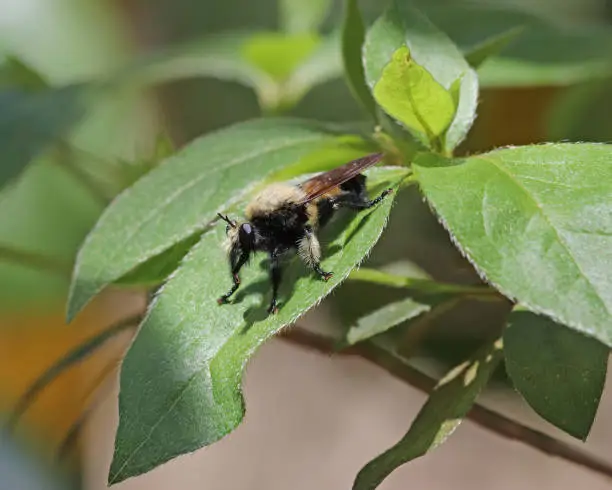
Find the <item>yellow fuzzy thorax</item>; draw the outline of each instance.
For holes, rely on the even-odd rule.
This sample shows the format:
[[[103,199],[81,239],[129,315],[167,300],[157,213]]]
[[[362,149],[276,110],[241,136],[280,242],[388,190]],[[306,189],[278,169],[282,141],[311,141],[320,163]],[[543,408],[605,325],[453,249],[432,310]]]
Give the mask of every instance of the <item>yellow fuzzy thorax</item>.
[[[307,196],[299,187],[287,184],[279,183],[275,183],[266,187],[256,195],[246,207],[245,214],[248,220],[258,217],[266,216],[287,204],[296,204],[304,200]]]

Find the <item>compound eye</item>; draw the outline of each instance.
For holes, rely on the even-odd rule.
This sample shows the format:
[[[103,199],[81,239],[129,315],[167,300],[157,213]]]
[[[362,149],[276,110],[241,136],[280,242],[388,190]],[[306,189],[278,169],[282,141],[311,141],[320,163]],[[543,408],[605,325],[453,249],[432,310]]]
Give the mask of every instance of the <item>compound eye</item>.
[[[227,225],[226,228],[226,235],[229,234],[229,230],[231,229],[230,225]]]
[[[245,223],[240,226],[239,233],[239,239],[242,247],[248,249],[252,248],[253,243],[254,239],[254,231],[252,226],[248,223]]]

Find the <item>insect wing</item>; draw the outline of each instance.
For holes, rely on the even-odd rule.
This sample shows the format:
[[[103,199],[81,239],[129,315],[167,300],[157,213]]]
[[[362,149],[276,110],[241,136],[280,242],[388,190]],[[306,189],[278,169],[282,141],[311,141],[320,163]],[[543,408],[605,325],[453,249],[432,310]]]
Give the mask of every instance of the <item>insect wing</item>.
[[[318,175],[302,183],[300,187],[306,193],[305,203],[324,195],[332,189],[344,183],[380,161],[383,157],[383,153],[375,153],[352,161],[324,173]]]

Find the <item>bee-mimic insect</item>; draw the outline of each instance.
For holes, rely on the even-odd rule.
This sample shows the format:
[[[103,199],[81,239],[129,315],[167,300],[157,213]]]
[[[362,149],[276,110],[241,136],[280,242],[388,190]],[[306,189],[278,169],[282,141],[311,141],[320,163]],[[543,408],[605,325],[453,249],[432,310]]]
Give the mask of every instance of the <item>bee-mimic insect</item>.
[[[371,201],[366,192],[366,178],[361,172],[381,161],[382,154],[377,153],[352,161],[332,170],[318,175],[298,185],[275,183],[264,188],[248,205],[245,210],[246,222],[240,223],[220,214],[220,218],[227,222],[226,232],[227,236],[226,246],[233,283],[229,291],[218,299],[219,304],[226,303],[240,286],[239,271],[256,251],[268,253],[270,258],[270,275],[272,286],[272,297],[267,313],[276,313],[278,309],[277,295],[281,280],[281,257],[292,249],[296,249],[302,259],[325,282],[334,274],[330,271],[325,271],[320,267],[321,248],[316,235],[317,230],[327,224],[337,208],[347,208],[358,211],[370,208],[384,199],[393,189],[387,189]]]

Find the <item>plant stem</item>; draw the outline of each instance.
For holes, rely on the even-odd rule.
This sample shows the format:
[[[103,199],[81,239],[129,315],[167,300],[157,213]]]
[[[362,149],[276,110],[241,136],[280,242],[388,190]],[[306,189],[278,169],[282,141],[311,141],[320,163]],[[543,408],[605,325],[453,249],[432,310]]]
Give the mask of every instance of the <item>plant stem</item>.
[[[109,327],[98,333],[88,340],[78,345],[45,370],[29,387],[24,394],[20,397],[12,411],[10,412],[5,425],[5,429],[10,435],[22,416],[33,403],[41,392],[64,372],[72,366],[81,362],[87,358],[105,344],[110,339],[122,332],[135,327],[143,318],[143,314],[138,314],[123,319],[115,323]]]
[[[479,426],[507,439],[518,441],[550,456],[555,456],[604,476],[612,479],[612,465],[588,453],[508,418],[479,404],[474,404],[466,417]],[[340,353],[336,352],[334,340],[311,332],[297,325],[284,331],[279,338],[297,346],[319,352],[328,355],[347,355],[360,357],[369,361],[411,386],[426,393],[431,393],[437,385],[437,381],[408,364],[405,360],[393,355],[387,350],[371,342],[355,345]]]
[[[52,273],[69,281],[72,268],[71,264],[56,258],[21,249],[5,244],[0,244],[0,261],[6,261],[26,266],[35,269],[41,270]]]
[[[77,181],[81,184],[96,201],[104,207],[108,205],[110,198],[98,184],[95,179],[91,177],[78,166],[75,162],[75,157],[74,150],[69,143],[60,141],[56,147],[57,155],[54,160],[59,166],[65,170]]]
[[[86,403],[86,407],[76,420],[72,423],[59,444],[56,453],[56,459],[59,461],[63,460],[70,452],[78,440],[78,437],[85,423],[88,419],[101,400],[102,397],[94,396],[100,387],[112,372],[120,365],[123,355],[108,362],[96,377],[84,395],[84,399]]]
[[[412,289],[424,293],[437,294],[446,293],[479,297],[482,296],[501,297],[497,291],[487,286],[468,286],[457,284],[443,283],[428,279],[414,278],[387,273],[375,269],[363,268],[352,270],[348,278],[350,280],[368,282],[392,287]]]

